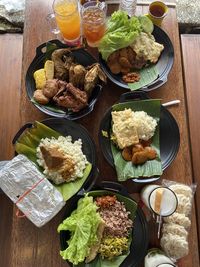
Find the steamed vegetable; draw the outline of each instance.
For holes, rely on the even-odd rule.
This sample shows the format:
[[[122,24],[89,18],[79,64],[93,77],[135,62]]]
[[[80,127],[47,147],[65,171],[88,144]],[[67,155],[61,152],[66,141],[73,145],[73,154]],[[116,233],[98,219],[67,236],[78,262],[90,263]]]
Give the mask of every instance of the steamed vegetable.
[[[64,220],[58,227],[58,232],[65,230],[65,231],[69,230],[71,233],[71,237],[68,241],[68,248],[65,250],[60,252],[60,254],[64,260],[68,260],[76,265],[80,262],[83,262],[88,255],[90,250],[90,247],[95,244],[98,240],[97,235],[97,229],[101,221],[101,217],[97,211],[97,206],[93,201],[93,197],[89,196],[86,196],[78,201],[78,206],[76,210],[72,212],[71,216]]]
[[[107,258],[110,260],[111,260],[115,257],[123,254],[123,252],[127,252],[129,248],[128,245],[128,238],[124,237],[115,237],[107,236],[109,237],[104,237],[101,243],[99,252],[100,252],[102,258]]]
[[[140,33],[142,30],[142,26],[137,17],[132,17],[129,19],[126,12],[121,11],[117,11],[113,13],[111,17],[108,21],[107,30],[104,36],[101,40],[99,46],[99,50],[102,55],[103,60],[107,60],[108,56],[113,52],[121,48],[123,48],[129,46],[135,39]]]

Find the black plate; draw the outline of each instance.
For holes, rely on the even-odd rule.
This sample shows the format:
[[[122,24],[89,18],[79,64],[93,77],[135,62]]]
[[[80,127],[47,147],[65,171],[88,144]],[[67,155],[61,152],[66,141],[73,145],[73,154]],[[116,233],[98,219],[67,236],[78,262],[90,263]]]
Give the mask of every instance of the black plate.
[[[175,119],[167,109],[161,105],[160,122],[160,149],[162,168],[164,170],[170,165],[175,158],[179,149],[180,141],[180,135],[178,126]],[[110,165],[115,168],[114,162],[111,149],[110,140],[109,138],[105,138],[102,134],[102,130],[109,132],[111,127],[111,114],[112,108],[109,108],[104,115],[100,125],[99,132],[99,142],[104,156]],[[120,99],[120,103],[133,100],[133,99],[138,100],[146,99],[148,98],[145,92],[138,91],[136,92],[132,92],[123,94]],[[153,177],[149,178],[133,179],[134,182],[141,183],[151,182],[155,181],[159,179],[159,177]]]
[[[170,71],[173,65],[174,59],[174,51],[172,43],[168,36],[162,29],[155,25],[154,26],[154,30],[152,34],[153,34],[157,42],[164,45],[164,48],[158,61],[156,64],[158,69],[159,74],[158,78],[148,85],[141,88],[144,91],[150,91],[158,88],[167,82],[167,78]],[[112,73],[106,63],[102,58],[100,54],[100,63],[104,71],[111,81],[119,86],[130,90],[130,89],[127,84],[121,78],[121,74],[116,75]]]
[[[130,253],[120,266],[121,267],[137,267],[141,264],[146,254],[148,246],[149,240],[148,229],[148,225],[145,217],[139,205],[136,212],[136,217],[134,221],[132,241],[130,249]],[[103,195],[108,192],[111,194],[116,194],[124,196],[134,201],[128,194],[126,188],[119,184],[113,182],[103,181],[99,186],[95,186],[91,193],[95,194],[99,189],[102,193],[98,195]],[[78,194],[69,202],[67,203],[66,212],[63,219],[64,219],[70,216],[71,212],[77,208],[77,203],[79,199],[84,196],[82,194]],[[65,250],[67,247],[66,239],[67,241],[69,238],[69,232],[65,231],[61,231],[60,236],[61,250]],[[69,263],[71,267],[73,265]]]
[[[62,112],[53,111],[48,107],[47,106],[32,102],[37,108],[46,114],[50,115],[50,116],[62,118],[66,118],[70,120],[75,120],[87,115],[88,114],[92,111],[97,100],[101,92],[102,86],[99,84],[97,84],[94,89],[90,98],[89,97],[88,106],[84,108],[78,112],[74,112],[65,110],[65,111],[61,113]],[[34,72],[39,69],[44,67],[44,63],[46,58],[46,54],[45,52],[47,43],[40,44],[40,46],[36,48],[36,55],[32,62],[31,63],[27,71],[25,81],[27,94],[30,100],[33,98],[33,94],[35,90],[35,83],[33,75]],[[74,49],[73,54],[77,62],[84,66],[88,66],[92,64],[97,62],[95,58],[85,50],[82,48],[79,49],[75,50]],[[62,43],[58,40],[52,40],[48,42],[49,43],[56,44],[58,48],[66,48],[69,47]],[[61,109],[60,107],[60,111],[64,111]]]
[[[82,187],[83,188],[87,190],[93,186],[97,177],[98,171],[96,167],[96,152],[95,145],[87,130],[82,126],[79,124],[72,121],[61,118],[49,118],[42,121],[41,122],[51,128],[62,134],[64,136],[70,135],[71,136],[73,141],[80,139],[82,140],[82,148],[83,154],[85,154],[87,159],[92,165],[92,169],[90,173]],[[15,144],[20,136],[27,128],[31,128],[33,124],[34,123],[27,123],[18,131],[13,140],[12,143]]]

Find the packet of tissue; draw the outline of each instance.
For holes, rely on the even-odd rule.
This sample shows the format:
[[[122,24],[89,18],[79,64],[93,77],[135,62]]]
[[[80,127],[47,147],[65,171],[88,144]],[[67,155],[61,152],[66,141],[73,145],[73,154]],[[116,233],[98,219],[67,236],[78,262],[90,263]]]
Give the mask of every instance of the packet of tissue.
[[[18,155],[6,164],[0,171],[0,187],[9,198],[14,202],[21,212],[31,221],[38,227],[42,226],[52,219],[62,208],[66,204],[61,194],[46,178],[37,168],[35,164],[31,162],[28,158],[23,155]]]

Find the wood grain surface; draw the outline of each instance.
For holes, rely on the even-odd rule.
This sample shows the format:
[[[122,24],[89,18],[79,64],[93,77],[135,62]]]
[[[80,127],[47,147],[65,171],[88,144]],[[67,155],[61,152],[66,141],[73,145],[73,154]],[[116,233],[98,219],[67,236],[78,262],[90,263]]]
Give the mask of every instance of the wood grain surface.
[[[4,224],[9,226],[9,242],[6,242],[6,248],[4,247],[3,265],[1,264],[2,258],[0,258],[0,266],[9,267],[61,267],[68,266],[59,255],[60,244],[59,243],[59,236],[56,230],[58,225],[61,221],[64,213],[64,209],[49,223],[45,226],[39,229],[26,219],[20,220],[15,217],[15,206],[13,209],[9,209],[7,216],[4,220]],[[163,102],[175,99],[180,99],[182,104],[168,108],[176,119],[179,126],[181,137],[180,149],[176,158],[170,166],[164,173],[162,177],[168,179],[190,184],[192,180],[191,160],[187,126],[184,90],[183,87],[182,68],[179,37],[178,32],[178,25],[176,19],[176,9],[170,8],[167,16],[164,20],[162,26],[169,36],[174,46],[175,54],[175,59],[173,68],[169,75],[167,84],[149,94],[152,98],[161,98]],[[20,106],[20,122],[21,126],[29,121],[40,120],[47,117],[34,107],[27,98],[25,86],[25,77],[27,69],[34,57],[36,47],[42,43],[55,38],[49,31],[48,26],[45,20],[46,15],[51,11],[51,1],[35,0],[26,1],[26,15],[24,32],[23,51],[22,82],[22,86]],[[99,180],[111,180],[116,181],[116,173],[104,158],[98,143],[98,130],[100,122],[105,111],[118,100],[121,94],[127,91],[116,86],[109,80],[98,100],[92,113],[78,121],[87,128],[95,142],[97,151],[98,165],[100,172]],[[197,238],[196,219],[195,206],[192,215],[192,226],[190,231],[189,240],[190,251],[188,256],[185,257],[178,262],[178,267],[184,267],[188,266],[195,267],[199,267],[199,256],[197,246],[198,242]],[[152,221],[149,225],[150,233],[150,242],[149,247],[158,246],[159,242],[156,237],[158,232]],[[125,183],[130,193],[135,193],[140,192],[141,186],[135,184],[129,181]],[[147,6],[144,7],[140,6],[137,10],[137,14],[145,14],[147,11]],[[10,202],[5,196],[3,205],[11,206]],[[90,49],[91,53],[95,53],[94,49]],[[109,7],[109,11],[113,10],[113,7]],[[1,248],[4,246],[1,241]]]
[[[18,128],[19,128],[20,122],[19,110],[21,85],[21,77],[22,55],[22,40],[23,38],[21,34],[5,34],[0,36],[0,50],[1,52],[0,67],[1,82],[0,87],[0,103],[1,111],[0,128],[0,132],[1,140],[6,140],[6,142],[0,142],[0,160],[4,160],[11,159],[13,155],[12,139]]]
[[[1,79],[0,88],[0,107],[1,111],[0,126],[0,160],[8,160],[13,157],[14,151],[12,144],[12,139],[16,132],[19,128],[20,124],[20,118],[19,113],[20,107],[21,77],[22,55],[22,42],[23,36],[19,34],[4,34],[0,36],[0,49],[1,53],[0,66],[0,75]],[[10,256],[8,252],[10,248],[11,240],[12,222],[13,206],[11,201],[5,195],[0,192],[0,247],[1,253],[0,266],[10,266]]]
[[[199,205],[200,195],[200,169],[199,165],[200,159],[200,152],[199,148],[200,140],[200,123],[199,119],[200,95],[200,77],[199,73],[200,65],[200,35],[191,35],[186,34],[182,35],[181,34],[182,53],[184,73],[185,90],[187,101],[189,124],[190,137],[192,157],[193,173],[193,179],[197,186],[197,190],[195,198],[197,206]],[[198,229],[199,237],[200,233],[200,209],[197,209],[197,215]]]

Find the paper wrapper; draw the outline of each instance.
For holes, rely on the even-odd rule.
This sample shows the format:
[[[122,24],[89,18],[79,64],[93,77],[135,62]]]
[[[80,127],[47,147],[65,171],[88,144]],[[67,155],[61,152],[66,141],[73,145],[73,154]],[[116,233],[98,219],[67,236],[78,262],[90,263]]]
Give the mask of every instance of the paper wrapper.
[[[0,169],[0,187],[5,193],[17,206],[25,215],[28,219],[32,221],[36,226],[41,227],[49,221],[61,210],[65,203],[61,194],[45,177],[37,168],[35,164],[34,164],[23,155],[18,155],[5,165],[1,171]]]

